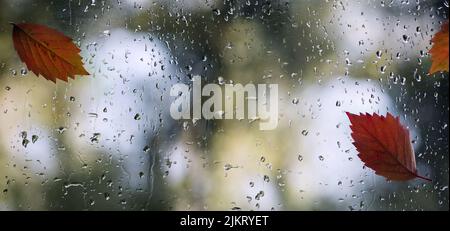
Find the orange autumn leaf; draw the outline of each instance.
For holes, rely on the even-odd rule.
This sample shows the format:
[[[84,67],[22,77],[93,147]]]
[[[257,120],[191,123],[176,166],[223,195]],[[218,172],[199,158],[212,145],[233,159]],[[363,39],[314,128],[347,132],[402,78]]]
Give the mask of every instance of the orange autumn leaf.
[[[428,74],[432,74],[439,71],[449,71],[449,23],[447,20],[442,26],[440,31],[435,34],[431,41],[433,45],[429,52],[431,55],[432,64]]]
[[[69,76],[73,80],[75,75],[90,75],[84,68],[79,54],[80,50],[73,42],[71,38],[66,36],[60,32],[42,25],[25,23],[13,24],[13,40],[14,46],[21,60],[26,64],[28,69],[38,76],[41,75],[45,78],[54,82],[59,79],[67,82]]]
[[[357,115],[346,112],[349,118],[351,123],[350,127],[352,131],[351,135],[354,141],[353,143],[359,153],[358,156],[364,162],[366,166],[374,170],[377,175],[383,176],[390,180],[406,181],[417,177],[423,179],[431,181],[430,179],[418,175],[416,165],[414,152],[410,141],[409,132],[400,122],[398,117],[394,117],[388,112],[386,117],[380,116],[375,113],[373,115],[367,114],[363,114]]]

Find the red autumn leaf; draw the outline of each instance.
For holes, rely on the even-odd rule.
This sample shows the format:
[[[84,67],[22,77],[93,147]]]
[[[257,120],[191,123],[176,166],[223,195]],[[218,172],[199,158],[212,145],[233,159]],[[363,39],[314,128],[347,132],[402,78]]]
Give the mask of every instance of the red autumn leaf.
[[[432,74],[439,71],[449,71],[449,23],[447,20],[442,26],[440,31],[435,34],[431,41],[433,45],[429,52],[431,55],[432,64],[428,74]]]
[[[72,41],[72,39],[57,31],[42,25],[34,24],[22,23],[20,24],[13,24],[13,40],[14,46],[20,58],[27,66],[27,68],[37,75],[41,75],[45,78],[54,82],[58,79],[65,80],[67,83],[68,77],[74,78],[75,75],[90,75],[84,68],[79,54],[80,50]]]
[[[364,162],[366,166],[374,170],[377,175],[383,176],[390,180],[396,180],[403,181],[412,179],[417,177],[423,179],[431,181],[430,179],[418,175],[417,172],[414,152],[410,141],[409,132],[400,122],[398,117],[394,117],[388,112],[386,117],[377,115],[375,112],[373,115],[367,114],[363,114],[357,115],[346,112],[349,118],[351,123],[350,127],[352,131],[351,135],[354,141],[353,143],[359,153],[358,156]]]

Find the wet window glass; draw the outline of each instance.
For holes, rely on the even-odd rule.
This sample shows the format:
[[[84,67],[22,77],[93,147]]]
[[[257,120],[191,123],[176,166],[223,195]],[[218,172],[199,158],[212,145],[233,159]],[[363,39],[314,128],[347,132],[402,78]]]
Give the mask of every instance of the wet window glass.
[[[448,1],[403,1],[176,0],[66,0],[62,1],[0,0],[0,210],[449,210],[449,204],[449,101],[448,48],[437,48],[436,55],[429,50],[441,40],[432,38],[446,27],[448,44]],[[60,50],[51,48],[61,42],[36,25],[48,27],[68,37],[80,51],[70,51],[66,42]],[[430,71],[439,52],[445,52],[447,68]],[[82,63],[78,67],[66,66],[74,62],[69,54],[79,55]],[[22,49],[13,41],[13,30],[21,34]],[[69,73],[82,65],[88,74],[75,73],[72,79]]]

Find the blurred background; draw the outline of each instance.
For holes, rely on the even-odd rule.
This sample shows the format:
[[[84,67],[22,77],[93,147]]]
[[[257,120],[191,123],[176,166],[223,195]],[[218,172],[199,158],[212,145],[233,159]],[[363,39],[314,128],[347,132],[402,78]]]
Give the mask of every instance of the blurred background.
[[[427,74],[430,66],[430,40],[448,18],[448,1],[384,1],[192,0],[60,0],[56,1],[0,0],[0,210],[449,210],[449,204],[449,118],[448,73]],[[168,92],[174,83],[190,84],[193,75],[200,75],[205,83],[233,82],[238,83],[274,83],[279,85],[279,122],[276,130],[260,131],[258,124],[245,120],[172,120],[168,108],[173,99]],[[430,183],[419,179],[404,182],[389,182],[363,166],[351,141],[349,123],[344,111],[397,114],[410,131],[419,173],[434,180]],[[43,24],[66,33],[82,50],[81,55],[90,76],[81,76],[67,82],[59,81],[55,84],[28,71],[15,52],[12,42],[12,27],[8,22],[29,22]]]

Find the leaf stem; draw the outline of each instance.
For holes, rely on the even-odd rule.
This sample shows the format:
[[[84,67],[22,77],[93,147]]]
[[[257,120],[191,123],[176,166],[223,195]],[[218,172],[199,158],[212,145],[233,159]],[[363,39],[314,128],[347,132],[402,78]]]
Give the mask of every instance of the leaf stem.
[[[427,181],[431,182],[433,181],[429,178],[428,178],[415,174],[416,177]]]

